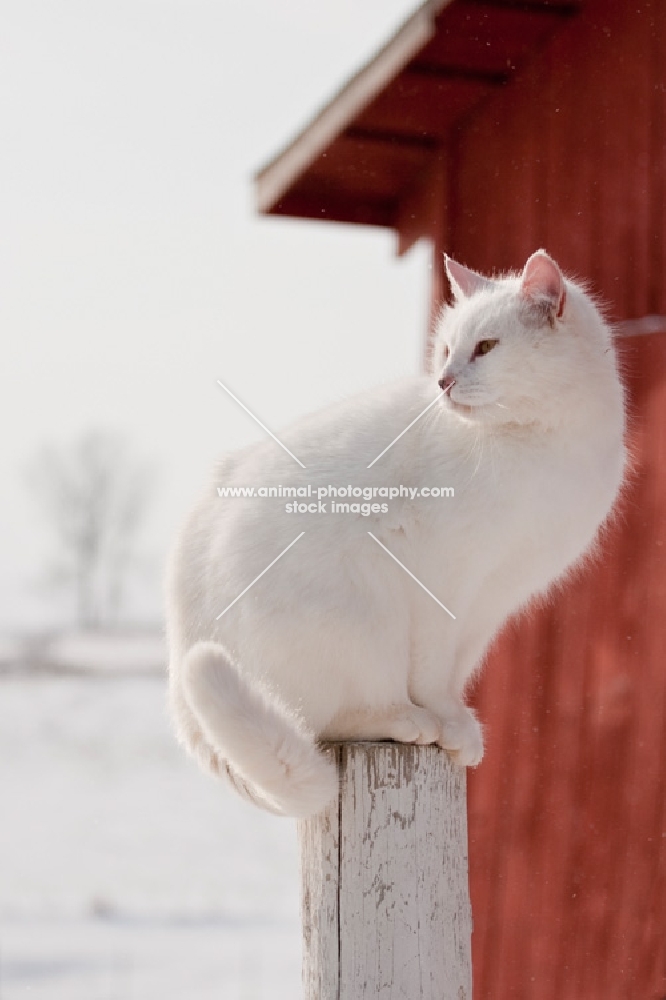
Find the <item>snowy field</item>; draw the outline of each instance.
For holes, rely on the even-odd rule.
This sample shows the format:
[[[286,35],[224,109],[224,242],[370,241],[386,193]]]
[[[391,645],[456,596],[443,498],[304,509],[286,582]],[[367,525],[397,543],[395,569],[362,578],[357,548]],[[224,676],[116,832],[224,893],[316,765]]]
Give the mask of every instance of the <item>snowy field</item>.
[[[296,1000],[301,995],[296,824],[259,812],[198,771],[174,742],[166,716],[164,677],[20,675],[0,673],[0,1000],[184,1000]]]

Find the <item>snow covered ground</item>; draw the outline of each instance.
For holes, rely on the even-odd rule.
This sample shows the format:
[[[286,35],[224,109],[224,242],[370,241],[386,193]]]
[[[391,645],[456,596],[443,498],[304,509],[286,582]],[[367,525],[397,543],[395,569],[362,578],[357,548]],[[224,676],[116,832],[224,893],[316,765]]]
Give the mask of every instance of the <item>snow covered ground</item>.
[[[196,769],[174,742],[165,712],[165,680],[160,676],[58,676],[9,673],[0,676],[0,1000],[153,1000],[294,1000],[300,996],[300,943],[296,831],[294,822],[279,820],[247,805]]]
[[[8,673],[34,670],[55,673],[78,673],[87,675],[92,673],[127,674],[159,674],[163,678],[167,654],[165,638],[159,631],[133,632],[85,632],[73,630],[56,633],[24,637],[18,636],[10,637],[0,635],[0,672]]]

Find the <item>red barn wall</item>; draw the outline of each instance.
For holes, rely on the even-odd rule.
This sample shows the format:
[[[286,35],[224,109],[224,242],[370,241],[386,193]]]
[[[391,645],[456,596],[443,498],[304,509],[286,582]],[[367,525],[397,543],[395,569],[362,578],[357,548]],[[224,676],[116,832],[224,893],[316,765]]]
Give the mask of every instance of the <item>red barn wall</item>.
[[[632,420],[630,443],[635,459],[630,489],[605,539],[603,559],[581,572],[548,607],[513,625],[497,644],[483,674],[475,699],[487,730],[487,758],[469,780],[470,861],[474,919],[475,1000],[620,1000],[660,1000],[666,996],[666,617],[666,335],[624,339],[623,343]]]
[[[666,311],[664,268],[666,149],[666,5],[656,0],[638,4],[620,0],[584,0],[582,14],[569,20],[523,73],[515,77],[453,138],[448,241],[454,255],[469,265],[488,270],[518,267],[535,248],[545,246],[568,271],[588,278],[622,318]]]
[[[629,391],[634,470],[619,516],[607,534],[603,558],[564,589],[551,606],[514,625],[498,642],[475,696],[487,729],[487,757],[470,779],[470,857],[474,920],[475,1000],[659,1000],[666,997],[666,429],[666,333],[625,339],[621,344]],[[533,250],[545,246],[567,272],[584,277],[604,299],[614,320],[666,313],[666,283],[664,271],[666,141],[666,4],[585,0],[582,14],[568,22],[526,70],[487,103],[454,137],[449,162],[444,230],[435,241],[467,265],[488,272],[520,267]]]

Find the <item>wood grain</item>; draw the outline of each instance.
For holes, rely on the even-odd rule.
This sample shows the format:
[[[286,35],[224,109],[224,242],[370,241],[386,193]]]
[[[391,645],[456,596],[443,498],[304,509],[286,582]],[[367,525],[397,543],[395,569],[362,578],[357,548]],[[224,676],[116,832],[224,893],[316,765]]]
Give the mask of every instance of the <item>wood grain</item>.
[[[352,743],[335,745],[341,778],[339,799],[322,814],[299,824],[302,853],[305,1000],[360,1000],[371,997],[386,1000],[471,1000],[471,914],[468,890],[465,773],[439,748],[382,743]]]

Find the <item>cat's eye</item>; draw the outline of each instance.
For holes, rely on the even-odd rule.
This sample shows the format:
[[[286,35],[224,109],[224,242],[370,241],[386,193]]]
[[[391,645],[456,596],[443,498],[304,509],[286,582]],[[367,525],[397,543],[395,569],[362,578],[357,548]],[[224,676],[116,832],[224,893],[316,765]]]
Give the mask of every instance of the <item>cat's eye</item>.
[[[478,342],[475,347],[472,356],[472,360],[477,357],[485,355],[491,351],[499,342],[498,339],[486,339]]]
[[[444,344],[442,350],[443,360],[447,360],[450,354],[450,350],[448,345]]]

